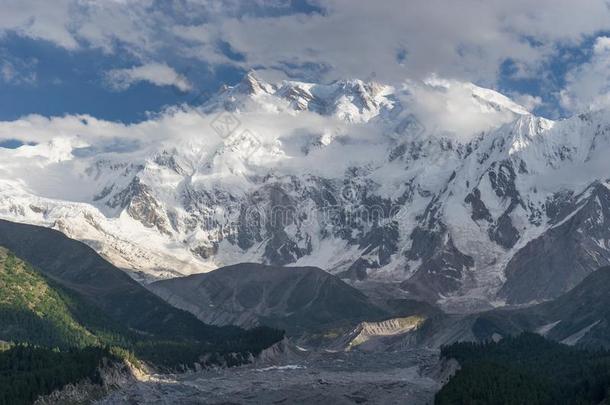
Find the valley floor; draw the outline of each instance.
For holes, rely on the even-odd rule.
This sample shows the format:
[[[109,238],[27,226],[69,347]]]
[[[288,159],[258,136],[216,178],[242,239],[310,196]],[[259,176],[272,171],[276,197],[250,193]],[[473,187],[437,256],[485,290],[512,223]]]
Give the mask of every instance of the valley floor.
[[[439,352],[422,350],[412,350],[390,353],[338,352],[325,352],[321,353],[303,352],[299,355],[289,356],[275,365],[253,365],[230,369],[210,370],[174,375],[153,375],[146,381],[141,381],[114,392],[99,403],[104,405],[117,404],[221,404],[313,404],[317,403],[348,404],[360,403],[373,404],[426,404],[432,402],[434,394],[440,387],[440,383],[434,377],[439,361]]]

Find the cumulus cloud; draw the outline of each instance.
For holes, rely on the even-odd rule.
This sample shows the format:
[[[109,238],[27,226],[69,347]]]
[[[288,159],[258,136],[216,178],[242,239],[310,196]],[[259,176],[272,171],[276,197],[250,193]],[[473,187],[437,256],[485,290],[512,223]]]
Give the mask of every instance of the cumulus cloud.
[[[70,11],[70,7],[76,3],[69,0],[59,0],[51,2],[43,0],[3,0],[2,5],[2,11],[0,14],[0,34],[4,32],[14,32],[20,35],[36,39],[40,39],[49,41],[59,46],[69,49],[77,49],[78,43],[70,29],[74,16]]]
[[[203,38],[200,58],[219,57],[219,51],[202,45],[211,43],[210,38],[218,37],[231,44],[232,48],[246,56],[245,64],[262,68],[285,70],[298,74],[299,66],[306,70],[317,65],[327,78],[350,77],[364,77],[373,74],[386,81],[402,81],[405,77],[422,78],[432,73],[447,77],[469,80],[488,85],[495,83],[500,64],[510,57],[520,68],[520,76],[535,76],[544,61],[553,54],[560,43],[577,43],[587,36],[610,25],[610,12],[604,0],[587,0],[580,2],[545,0],[538,2],[534,8],[530,1],[518,0],[509,2],[498,0],[485,1],[469,0],[457,2],[438,0],[388,0],[383,2],[330,0],[318,3],[326,10],[322,14],[257,17],[226,18],[196,26],[186,26],[190,39],[196,41],[196,32]]]
[[[533,7],[531,1],[469,0],[457,2],[446,0],[388,0],[380,3],[361,0],[331,0],[314,2],[325,12],[312,14],[277,12],[280,2],[273,0],[255,2],[190,0],[175,2],[160,2],[152,0],[128,1],[94,1],[60,0],[53,2],[38,0],[5,0],[0,18],[0,31],[12,31],[35,38],[43,38],[70,49],[80,46],[94,46],[112,52],[118,42],[137,55],[150,54],[175,46],[183,53],[223,63],[228,61],[218,42],[223,41],[247,58],[233,63],[256,67],[288,69],[301,66],[326,65],[331,75],[364,77],[372,72],[393,79],[435,73],[446,76],[491,82],[496,76],[499,63],[509,57],[521,63],[525,72],[534,72],[541,61],[551,53],[558,42],[579,42],[582,38],[610,25],[610,12],[604,0],[541,0]]]
[[[579,66],[574,69],[567,74],[565,88],[561,91],[560,98],[562,106],[569,111],[581,111],[587,109],[597,109],[610,106],[610,37],[602,36],[597,38],[593,47],[592,55],[590,61]]]
[[[246,70],[254,68],[268,77],[292,76],[299,78],[327,80],[349,77],[365,78],[374,76],[381,82],[400,83],[406,78],[421,79],[432,73],[454,79],[465,80],[492,87],[497,83],[502,64],[509,58],[518,69],[518,78],[538,78],[563,45],[574,45],[610,26],[610,10],[605,0],[541,0],[534,4],[529,0],[462,0],[387,0],[379,3],[366,0],[309,0],[320,12],[305,13],[290,9],[291,2],[272,0],[241,1],[237,0],[192,0],[170,1],[148,0],[58,0],[51,2],[40,0],[4,0],[0,21],[0,34],[10,32],[27,37],[46,40],[66,49],[96,48],[108,53],[126,52],[140,61],[168,61],[170,56],[198,60],[213,66],[228,64]],[[564,105],[581,103],[571,98],[581,94],[575,86],[566,90]],[[129,86],[131,74],[146,75],[142,72],[118,71],[124,87]],[[583,73],[573,72],[570,83],[587,74],[584,67]],[[531,106],[540,102],[535,97],[523,101]],[[231,57],[227,49],[241,57]]]
[[[537,96],[534,96],[530,94],[518,93],[511,93],[510,95],[515,102],[521,105],[526,109],[531,112],[536,108],[543,105],[543,101],[541,97]]]
[[[181,106],[169,108],[139,123],[129,124],[108,121],[85,115],[68,115],[61,117],[45,117],[38,115],[30,115],[14,121],[0,121],[0,140],[16,139],[25,144],[43,144],[59,139],[69,140],[71,147],[79,150],[80,157],[88,156],[89,152],[114,154],[138,153],[149,149],[156,152],[165,147],[173,147],[180,142],[187,142],[198,147],[187,147],[196,155],[214,152],[214,144],[226,141],[224,134],[217,132],[218,112],[207,105],[193,107]],[[464,82],[431,77],[424,81],[410,80],[391,92],[401,105],[399,115],[394,118],[398,121],[413,115],[420,120],[429,134],[454,137],[465,140],[483,131],[488,131],[514,119],[519,114],[527,113],[522,107],[499,93]],[[337,115],[327,115],[306,111],[297,112],[289,108],[289,101],[269,97],[249,99],[239,114],[239,132],[246,130],[253,133],[273,150],[280,146],[290,149],[295,145],[300,145],[300,140],[331,133],[329,140],[336,135],[344,141],[375,144],[389,141],[383,126],[341,118]],[[295,156],[303,153],[300,146],[293,149]],[[368,158],[368,150],[364,148],[364,158]],[[380,155],[385,159],[387,150]]]
[[[506,97],[496,92],[476,86],[472,84],[453,80],[440,79],[436,77],[431,77],[424,81],[410,81],[405,84],[404,91],[400,96],[401,102],[409,107],[431,134],[447,135],[451,138],[466,141],[479,134],[514,120],[518,114],[526,114],[526,110]]]
[[[127,89],[134,84],[143,81],[159,86],[172,86],[181,91],[186,92],[192,90],[192,85],[187,78],[177,72],[172,68],[165,64],[159,63],[151,63],[143,65],[124,69],[117,69],[107,72],[105,79],[109,86],[115,90],[121,91]]]

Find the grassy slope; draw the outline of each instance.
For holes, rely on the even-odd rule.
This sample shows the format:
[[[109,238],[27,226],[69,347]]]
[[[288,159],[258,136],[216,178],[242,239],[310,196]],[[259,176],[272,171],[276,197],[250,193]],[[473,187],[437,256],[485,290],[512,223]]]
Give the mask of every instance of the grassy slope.
[[[5,249],[0,247],[0,339],[7,341],[25,341],[35,344],[53,347],[61,347],[99,345],[101,341],[100,337],[96,335],[96,328],[88,329],[75,318],[74,313],[90,312],[99,318],[99,323],[111,322],[91,306],[82,302],[74,295],[53,285],[30,266],[17,258]],[[98,331],[102,336],[104,331]]]

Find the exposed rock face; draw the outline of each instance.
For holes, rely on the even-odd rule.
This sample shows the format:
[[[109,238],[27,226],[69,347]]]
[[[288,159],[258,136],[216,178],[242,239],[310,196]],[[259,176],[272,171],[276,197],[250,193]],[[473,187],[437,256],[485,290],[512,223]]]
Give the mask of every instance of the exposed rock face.
[[[163,210],[161,205],[153,196],[150,187],[144,185],[138,177],[134,177],[130,184],[125,189],[114,195],[112,199],[109,200],[105,203],[111,208],[115,208],[119,207],[127,210],[127,213],[133,218],[149,228],[155,227],[160,232],[168,235],[172,234],[169,228],[169,221],[166,214]],[[104,193],[96,198],[100,201]]]
[[[101,384],[94,384],[90,380],[86,379],[76,384],[69,384],[58,390],[48,395],[40,397],[33,403],[36,405],[53,405],[93,403],[109,395],[114,391],[126,388],[135,384],[139,381],[147,380],[147,376],[146,372],[125,361],[123,362],[108,362],[99,369],[101,380]]]
[[[401,284],[403,288],[412,292],[424,298],[434,300],[437,294],[449,294],[455,292],[461,287],[466,271],[474,266],[474,262],[473,258],[464,254],[457,249],[450,238],[445,243],[441,245],[428,257],[426,257],[421,266],[413,276]],[[421,242],[425,243],[425,239]]]
[[[504,201],[508,202],[508,206],[504,211],[489,229],[489,233],[490,239],[506,249],[512,248],[520,238],[519,232],[513,225],[510,215],[521,202],[520,197],[515,185],[516,176],[510,161],[504,161],[497,164],[494,162],[491,166],[488,172],[489,179],[491,186],[497,197]]]
[[[389,337],[403,334],[415,330],[422,325],[426,318],[418,316],[412,316],[404,318],[393,318],[378,322],[361,322],[347,337],[347,350],[358,347],[357,348],[361,349],[368,344],[368,348],[375,347],[370,341],[380,338]]]
[[[575,286],[596,268],[610,264],[610,192],[606,186],[596,182],[582,194],[574,198],[566,214],[558,215],[554,220],[556,224],[540,236],[530,242],[516,254],[507,265],[506,270],[507,281],[500,291],[500,296],[506,298],[509,303],[523,303],[554,298]]]

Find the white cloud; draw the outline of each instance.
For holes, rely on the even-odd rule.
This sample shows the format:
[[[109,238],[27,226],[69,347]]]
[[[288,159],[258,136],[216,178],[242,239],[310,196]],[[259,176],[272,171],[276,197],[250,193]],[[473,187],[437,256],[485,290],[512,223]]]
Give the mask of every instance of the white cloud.
[[[406,77],[422,78],[432,73],[445,77],[457,78],[494,85],[501,64],[506,58],[514,59],[520,68],[520,75],[534,75],[546,59],[555,52],[558,42],[578,43],[582,38],[610,25],[610,11],[603,0],[585,0],[577,3],[569,1],[541,0],[533,7],[531,1],[519,0],[508,2],[501,0],[484,1],[468,0],[458,2],[442,0],[388,0],[381,2],[341,0],[319,2],[328,10],[322,15],[298,16],[229,18],[202,25],[200,30],[207,43],[215,36],[231,44],[233,49],[246,55],[246,65],[273,68],[291,65],[319,64],[329,67],[329,78],[346,77],[365,77],[375,72],[382,80],[398,82]],[[208,49],[203,47],[202,60],[210,57]]]
[[[58,0],[51,2],[44,0],[3,0],[1,5],[2,11],[0,14],[0,34],[3,32],[12,31],[24,36],[36,39],[41,39],[49,41],[59,46],[69,49],[77,49],[78,43],[71,32],[69,28],[73,22],[74,14],[71,13],[70,9],[75,3],[69,0]]]
[[[499,126],[515,119],[518,114],[527,113],[522,107],[499,93],[470,84],[454,80],[445,80],[433,77],[421,82],[412,80],[406,84],[402,102],[410,108],[429,132],[443,135],[462,140],[470,140],[472,136]]]
[[[49,118],[38,115],[30,115],[14,121],[0,121],[0,139],[17,139],[25,143],[43,144],[59,139],[68,140],[72,148],[85,148],[110,154],[139,153],[151,150],[157,152],[165,147],[174,148],[178,142],[186,142],[195,145],[206,153],[214,153],[214,144],[223,141],[222,134],[217,133],[213,124],[218,118],[217,112],[208,110],[206,106],[195,108],[181,106],[170,108],[139,123],[127,124],[102,120],[86,115],[71,115]],[[467,83],[454,80],[444,80],[433,77],[425,81],[410,80],[391,92],[403,106],[402,115],[394,118],[398,122],[413,114],[423,124],[430,135],[439,135],[467,139],[483,131],[488,131],[514,119],[516,115],[527,113],[522,107],[496,92]],[[273,150],[277,147],[290,149],[303,137],[312,137],[331,131],[358,142],[381,143],[391,140],[381,132],[388,129],[375,120],[371,123],[341,118],[342,112],[335,115],[323,115],[308,111],[297,112],[288,108],[289,103],[285,99],[269,96],[248,99],[239,115],[240,129],[255,132],[259,138]],[[383,149],[379,158],[386,159],[387,149]],[[293,148],[297,155],[302,155],[300,146]],[[365,147],[362,151],[365,159],[368,152]],[[349,154],[339,154],[350,160]],[[343,145],[342,140],[337,147]]]
[[[338,74],[364,76],[374,71],[379,75],[427,74],[434,72],[446,76],[454,75],[490,79],[497,73],[498,63],[507,57],[512,57],[532,68],[560,41],[574,42],[610,25],[610,12],[604,0],[540,0],[534,7],[529,0],[454,1],[446,0],[387,0],[381,3],[364,0],[321,0],[318,5],[326,10],[324,14],[265,17],[247,12],[250,2],[192,0],[166,3],[171,13],[159,9],[161,3],[150,0],[129,1],[25,0],[4,0],[0,24],[0,30],[11,30],[35,38],[43,38],[72,50],[82,43],[112,51],[117,40],[127,45],[134,54],[153,52],[168,46],[181,45],[185,52],[200,53],[201,58],[226,59],[214,44],[218,40],[226,41],[236,50],[247,55],[249,66],[273,66],[285,63],[317,63],[329,65]],[[188,31],[192,44],[178,43],[172,31],[182,34]],[[278,8],[278,1],[269,0],[256,3],[259,7]],[[403,49],[406,55],[402,64],[395,58]],[[203,25],[184,23],[204,19]],[[538,42],[533,45],[526,37]]]
[[[125,51],[142,61],[167,61],[167,55],[195,58],[212,65],[231,64],[244,69],[254,68],[274,76],[283,71],[299,76],[312,75],[312,68],[324,80],[348,77],[366,78],[374,75],[382,82],[401,83],[405,78],[420,79],[434,73],[444,77],[466,80],[493,87],[497,81],[501,64],[509,57],[518,68],[517,77],[538,77],[562,44],[578,45],[584,39],[610,26],[610,10],[605,0],[540,0],[534,4],[529,0],[462,0],[387,0],[380,2],[365,0],[313,0],[325,12],[318,14],[288,14],[274,11],[286,9],[286,3],[275,0],[241,1],[186,0],[161,2],[153,0],[55,0],[2,0],[0,19],[0,34],[10,32],[37,39],[44,39],[71,50],[87,47],[99,48],[109,53]],[[230,60],[218,43],[228,43],[232,50],[245,56],[244,60]],[[269,17],[259,10],[273,10]]]
[[[25,84],[30,85],[35,84],[37,80],[37,74],[35,70],[37,63],[36,59],[25,60],[12,57],[4,53],[0,52],[0,81],[8,84],[19,85]]]
[[[177,72],[172,68],[165,64],[157,63],[151,63],[143,65],[124,69],[117,69],[107,72],[105,79],[109,86],[116,90],[122,91],[127,89],[135,83],[143,81],[159,86],[173,86],[182,92],[186,92],[192,89],[192,85],[187,78]]]
[[[568,73],[566,77],[566,85],[560,94],[561,105],[566,109],[570,111],[576,112],[588,109],[597,109],[610,106],[610,37],[601,36],[597,38],[594,45],[590,61],[579,66]]]
[[[528,94],[520,93],[512,93],[511,98],[517,103],[523,106],[527,110],[531,112],[536,108],[543,105],[543,101],[541,97]]]

